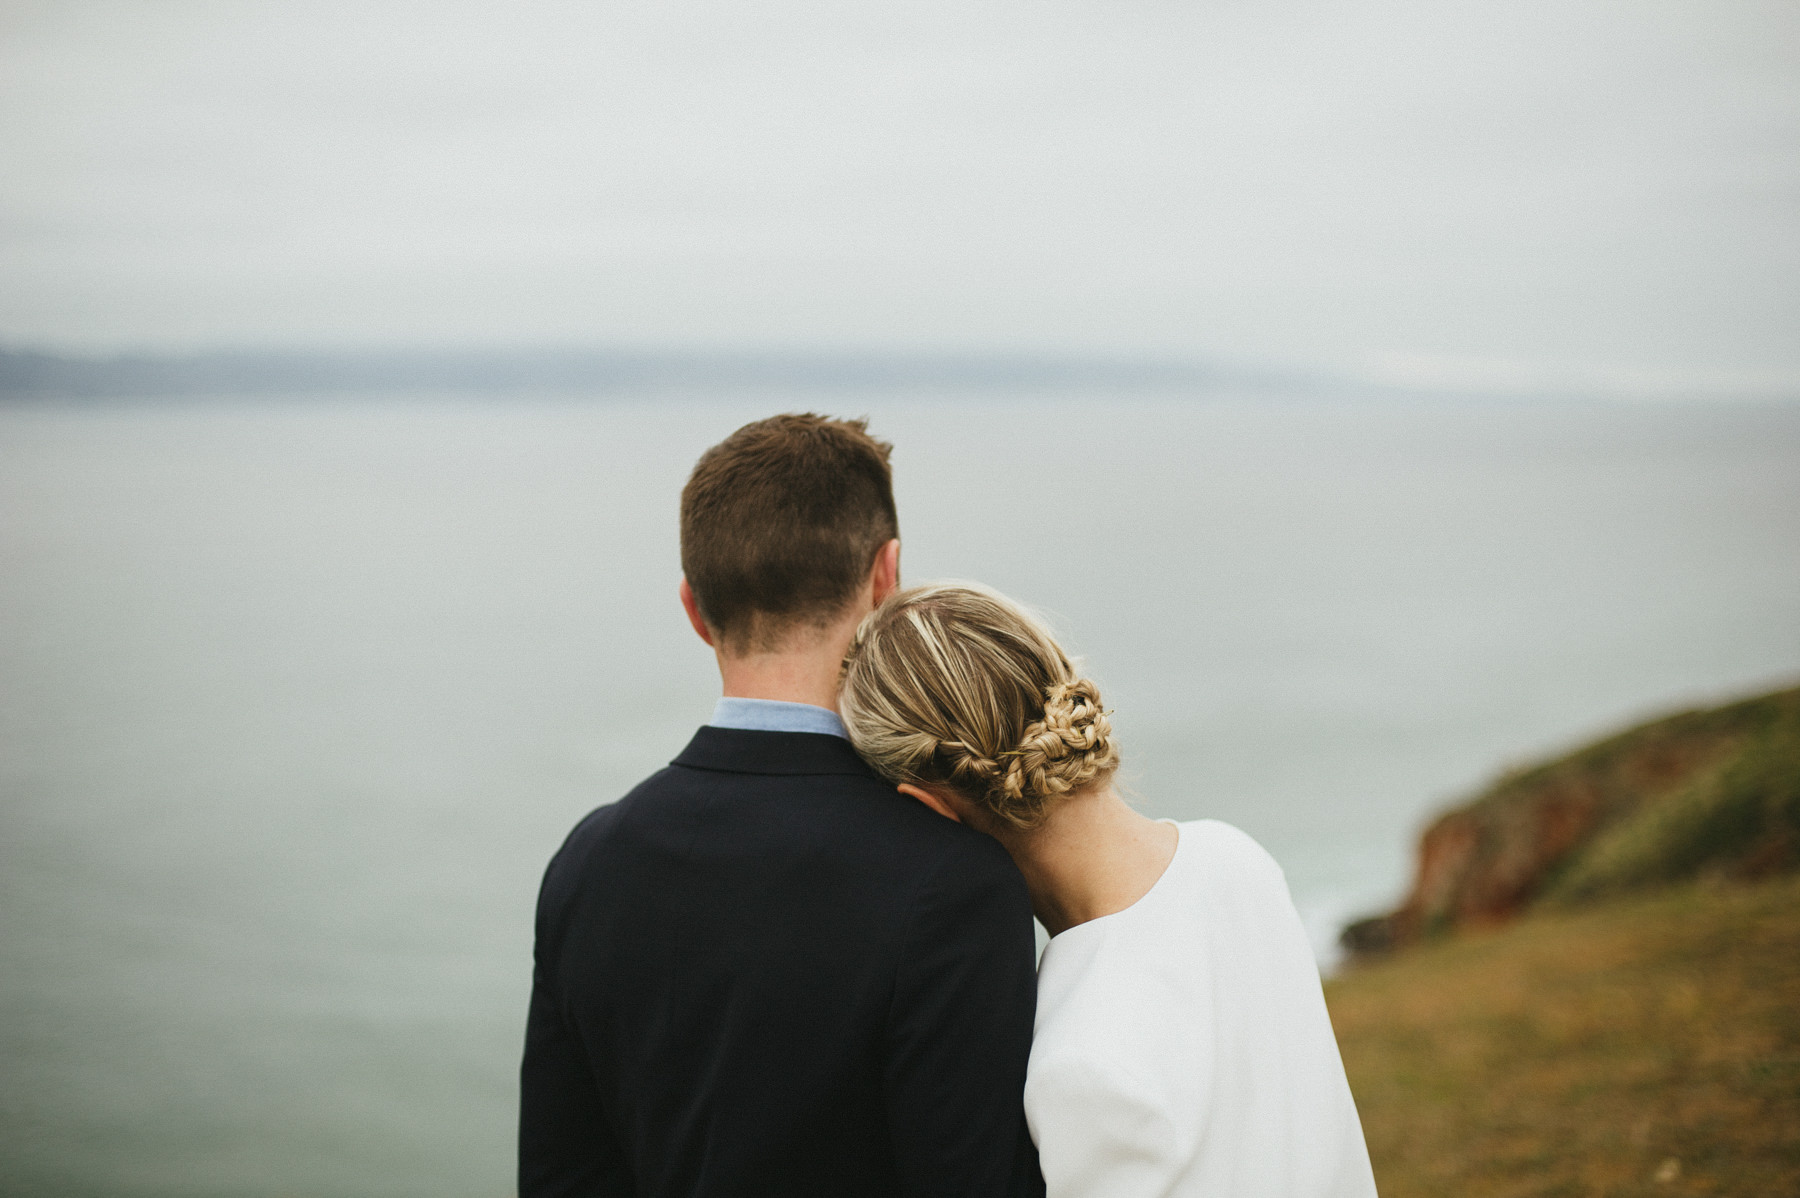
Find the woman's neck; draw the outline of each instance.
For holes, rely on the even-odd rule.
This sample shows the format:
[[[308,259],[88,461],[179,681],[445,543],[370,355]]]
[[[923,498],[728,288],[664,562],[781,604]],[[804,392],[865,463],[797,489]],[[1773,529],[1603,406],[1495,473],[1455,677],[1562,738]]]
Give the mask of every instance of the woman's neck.
[[[1155,884],[1171,862],[1180,835],[1174,826],[1147,818],[1131,808],[1110,786],[1075,794],[1054,805],[1045,823],[1029,831],[996,831],[1024,876],[1037,918],[1053,936],[1073,926],[1126,909],[1145,895]]]

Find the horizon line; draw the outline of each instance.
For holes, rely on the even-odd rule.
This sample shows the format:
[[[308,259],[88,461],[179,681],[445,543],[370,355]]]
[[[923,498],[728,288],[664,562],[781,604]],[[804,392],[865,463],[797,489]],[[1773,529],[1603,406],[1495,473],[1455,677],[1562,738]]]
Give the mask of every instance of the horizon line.
[[[1545,398],[1668,401],[1800,401],[1800,370],[1678,371],[1410,354],[1374,356],[1357,368],[1125,352],[1052,352],[1010,349],[758,346],[630,346],[615,344],[318,346],[243,345],[181,350],[128,349],[80,352],[0,341],[0,398],[111,398],[197,395],[340,394],[411,389],[455,393],[590,393],[644,390],[784,387],[805,390],[869,390],[935,388],[1001,391],[1048,387],[1105,387],[1151,392],[1451,396],[1474,399]]]

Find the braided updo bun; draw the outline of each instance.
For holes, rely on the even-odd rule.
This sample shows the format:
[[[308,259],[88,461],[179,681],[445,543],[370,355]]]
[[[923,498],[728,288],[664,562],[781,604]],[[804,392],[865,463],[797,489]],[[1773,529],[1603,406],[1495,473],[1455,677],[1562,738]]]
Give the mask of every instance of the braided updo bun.
[[[971,583],[920,586],[895,593],[863,621],[843,663],[840,707],[853,745],[874,769],[892,782],[947,786],[1016,828],[1029,828],[1041,823],[1052,801],[1107,780],[1118,768],[1119,754],[1095,683],[1080,676],[1043,622],[999,593]]]

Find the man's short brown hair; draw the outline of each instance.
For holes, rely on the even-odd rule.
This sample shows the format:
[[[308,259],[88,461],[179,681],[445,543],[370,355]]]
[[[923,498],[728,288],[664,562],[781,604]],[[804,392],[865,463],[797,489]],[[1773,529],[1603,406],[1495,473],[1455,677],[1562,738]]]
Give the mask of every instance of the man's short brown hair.
[[[892,446],[869,435],[864,420],[838,420],[812,414],[786,414],[747,424],[701,456],[681,494],[681,566],[704,620],[731,651],[774,650],[796,626],[826,623],[842,611],[866,579],[881,547],[899,534],[889,458]]]

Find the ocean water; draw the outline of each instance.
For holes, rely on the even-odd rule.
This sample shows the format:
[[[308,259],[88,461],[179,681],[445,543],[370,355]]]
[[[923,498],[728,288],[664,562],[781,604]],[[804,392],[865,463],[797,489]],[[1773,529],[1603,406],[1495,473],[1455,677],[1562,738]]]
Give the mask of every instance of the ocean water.
[[[1502,769],[1636,718],[1800,677],[1800,407],[1034,395],[669,395],[588,398],[386,396],[7,405],[0,412],[0,1184],[6,1195],[493,1196],[511,1192],[515,1070],[528,982],[532,898],[542,866],[572,822],[669,759],[710,711],[716,679],[676,605],[676,494],[695,455],[746,419],[795,406],[868,416],[894,442],[907,578],[980,578],[1050,612],[1115,707],[1129,793],[1150,814],[1234,821],[1277,855],[1328,966],[1336,926],[1397,896],[1421,821]]]

